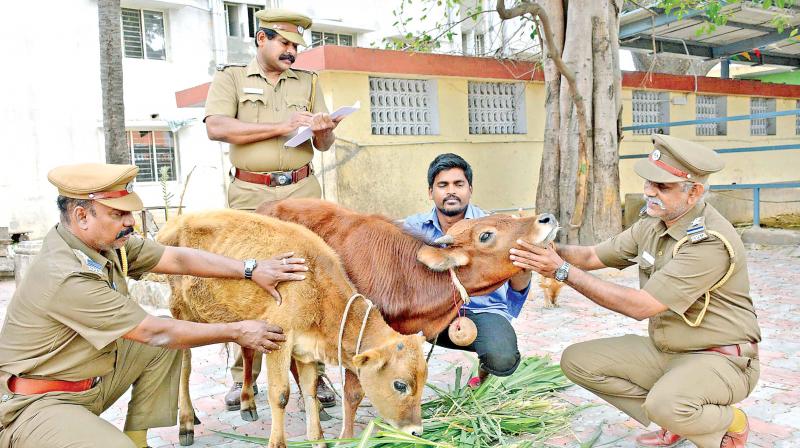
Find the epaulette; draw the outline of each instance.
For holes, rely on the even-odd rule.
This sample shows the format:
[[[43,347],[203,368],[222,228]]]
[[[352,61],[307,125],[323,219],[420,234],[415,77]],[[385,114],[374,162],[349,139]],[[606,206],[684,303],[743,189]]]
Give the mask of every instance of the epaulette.
[[[74,253],[81,263],[82,267],[85,269],[95,273],[100,274],[103,272],[103,266],[98,263],[89,257],[83,252],[77,249],[73,249]]]
[[[216,67],[217,71],[224,71],[226,68],[231,67],[246,67],[247,65],[248,64],[238,63],[231,63],[229,64],[217,64]]]
[[[310,70],[296,68],[292,68],[290,69],[296,72],[302,72],[307,73],[313,75],[317,75],[318,73],[314,71]]]
[[[705,227],[704,222],[704,218],[705,217],[701,216],[694,219],[689,226],[686,231],[688,238],[691,243],[695,243],[704,240],[708,238]]]

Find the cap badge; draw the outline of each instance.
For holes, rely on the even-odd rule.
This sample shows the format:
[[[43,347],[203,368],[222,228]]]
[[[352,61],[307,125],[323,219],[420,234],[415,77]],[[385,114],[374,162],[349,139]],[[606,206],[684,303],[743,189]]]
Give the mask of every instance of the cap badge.
[[[128,182],[126,185],[125,190],[129,193],[133,193],[133,182]]]
[[[298,25],[297,28],[297,33],[299,34],[303,34],[305,30],[304,27]]]
[[[651,159],[654,160],[658,160],[662,157],[661,156],[660,150],[656,149],[651,154]]]

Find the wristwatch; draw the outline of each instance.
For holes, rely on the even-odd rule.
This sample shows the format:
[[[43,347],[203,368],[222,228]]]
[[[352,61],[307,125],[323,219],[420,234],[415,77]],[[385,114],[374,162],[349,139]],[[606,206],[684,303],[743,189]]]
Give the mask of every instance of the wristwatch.
[[[245,260],[244,261],[244,277],[249,280],[252,279],[253,272],[257,266],[257,261],[254,259],[247,259]]]
[[[568,277],[570,268],[571,266],[568,262],[564,262],[555,272],[554,276],[557,281],[562,282],[566,281]]]

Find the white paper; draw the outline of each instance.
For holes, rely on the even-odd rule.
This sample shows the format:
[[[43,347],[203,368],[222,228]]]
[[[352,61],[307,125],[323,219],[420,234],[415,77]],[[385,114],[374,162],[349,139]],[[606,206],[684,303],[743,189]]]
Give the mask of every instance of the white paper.
[[[296,147],[311,138],[313,134],[309,127],[305,126],[298,128],[298,133],[284,143],[284,147]],[[331,118],[334,119],[340,117],[345,117],[359,110],[360,108],[360,101],[356,101],[352,106],[345,106],[341,107],[330,114]]]

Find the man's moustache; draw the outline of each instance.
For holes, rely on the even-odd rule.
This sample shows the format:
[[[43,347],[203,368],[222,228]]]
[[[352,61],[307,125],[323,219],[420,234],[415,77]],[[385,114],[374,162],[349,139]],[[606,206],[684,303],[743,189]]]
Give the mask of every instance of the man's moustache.
[[[117,239],[123,238],[124,237],[134,232],[134,228],[132,227],[127,227],[119,232],[116,238]]]
[[[444,202],[446,202],[452,199],[457,201],[460,202],[461,202],[460,198],[456,196],[447,196],[444,200]]]
[[[652,204],[657,206],[661,208],[662,210],[666,210],[666,208],[661,200],[657,198],[652,198],[645,195],[644,198],[647,204],[648,205]]]
[[[287,60],[291,63],[294,63],[295,61],[295,56],[290,54],[283,54],[279,56],[279,60]]]

